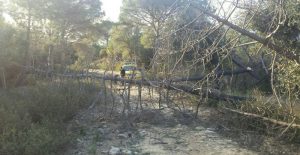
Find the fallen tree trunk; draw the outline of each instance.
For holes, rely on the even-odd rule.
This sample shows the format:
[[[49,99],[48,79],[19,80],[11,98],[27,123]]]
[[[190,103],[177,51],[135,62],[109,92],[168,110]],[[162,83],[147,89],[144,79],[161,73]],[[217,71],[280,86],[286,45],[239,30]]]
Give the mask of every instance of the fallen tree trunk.
[[[289,123],[273,119],[261,116],[261,115],[250,113],[240,111],[227,108],[222,108],[222,109],[235,113],[245,116],[261,119],[261,120],[269,122],[277,125],[284,126],[292,128],[295,128],[300,129],[300,125],[299,124]]]
[[[177,85],[168,85],[164,88],[175,90],[178,90],[195,95],[206,97],[219,100],[233,102],[241,101],[246,100],[255,100],[255,99],[251,97],[247,97],[239,96],[230,95],[223,93],[220,91],[216,89],[208,88],[196,88],[196,89],[189,86]]]
[[[250,66],[246,66],[241,62],[241,59],[234,51],[230,54],[232,55],[232,59],[233,63],[234,63],[238,66],[244,69],[246,69]],[[252,68],[250,67],[250,68],[252,72],[248,72],[250,76],[252,76],[254,78],[259,81],[260,79],[259,75],[257,73],[253,72]]]
[[[191,94],[210,98],[225,101],[235,102],[239,101],[248,100],[254,100],[254,98],[250,97],[245,97],[229,95],[223,93],[216,89],[208,88],[194,88],[190,86],[180,85],[171,84],[170,80],[169,82],[161,81],[157,81],[141,80],[125,79],[113,76],[100,76],[89,74],[59,74],[51,72],[46,72],[41,70],[35,69],[34,72],[45,74],[49,77],[49,73],[52,76],[56,76],[68,78],[92,78],[101,80],[105,80],[118,81],[124,83],[134,84],[150,86],[155,87],[159,87],[171,90],[175,90],[185,92]]]
[[[233,102],[247,100],[254,100],[254,98],[250,97],[245,97],[229,95],[223,93],[216,89],[208,88],[194,88],[190,86],[180,85],[171,84],[170,82],[149,81],[145,80],[139,80],[125,79],[114,77],[103,77],[100,79],[109,80],[118,81],[126,83],[135,84],[152,86],[156,87],[160,87],[171,90],[175,90],[184,92],[199,96],[208,97],[214,99],[220,100]]]
[[[226,25],[236,31],[242,34],[243,35],[247,36],[252,39],[253,39],[267,47],[272,50],[277,51],[275,52],[291,60],[293,60],[297,62],[298,63],[300,63],[300,57],[299,53],[295,53],[298,51],[292,51],[288,50],[283,47],[277,45],[268,39],[270,38],[264,38],[254,33],[248,31],[230,22],[226,19],[221,18],[218,16],[212,13],[211,13],[205,9],[200,7],[196,8],[198,9],[203,13]]]
[[[231,71],[232,70],[228,71],[218,71],[217,73],[213,74],[218,77],[231,75],[235,75],[245,73],[251,72],[251,70],[243,69],[237,69],[239,70]],[[208,76],[205,76],[201,75],[203,76],[192,77],[188,77],[180,78],[172,79],[169,81],[174,82],[192,81],[198,81],[202,80],[206,77]]]

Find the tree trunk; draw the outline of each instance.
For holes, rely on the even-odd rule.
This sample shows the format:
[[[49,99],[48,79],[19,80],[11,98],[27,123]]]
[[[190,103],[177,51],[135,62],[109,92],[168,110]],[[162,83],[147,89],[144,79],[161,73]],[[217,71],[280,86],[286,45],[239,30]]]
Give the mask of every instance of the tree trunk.
[[[293,60],[297,62],[298,63],[300,63],[300,56],[298,53],[294,53],[297,51],[292,51],[285,49],[285,48],[278,45],[275,45],[271,40],[270,42],[269,38],[264,38],[254,33],[247,31],[247,30],[240,27],[229,22],[228,20],[220,18],[220,17],[211,13],[203,8],[198,8],[200,11],[207,15],[224,24],[228,26],[234,30],[242,34],[243,35],[248,36],[248,37],[257,41],[270,49],[274,50],[275,51],[282,56],[283,56],[291,60]]]
[[[47,64],[47,68],[48,72],[53,71],[54,67],[53,69],[53,63],[54,65],[53,60],[53,45],[49,45],[48,48]]]
[[[29,63],[30,62],[29,58],[29,54],[31,43],[31,26],[32,20],[31,11],[31,7],[29,3],[29,0],[28,2],[28,10],[27,23],[26,38],[26,44],[24,54],[24,64],[26,67],[30,66]]]
[[[5,73],[5,69],[3,67],[2,69],[2,74],[3,80],[2,78],[3,82],[3,88],[6,89],[7,87],[6,77]]]

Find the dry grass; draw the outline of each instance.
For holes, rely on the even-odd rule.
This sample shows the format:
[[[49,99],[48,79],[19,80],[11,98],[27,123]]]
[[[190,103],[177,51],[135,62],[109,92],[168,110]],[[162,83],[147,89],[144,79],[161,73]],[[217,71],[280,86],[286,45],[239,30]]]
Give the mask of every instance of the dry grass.
[[[52,154],[56,154],[72,139],[73,135],[67,132],[66,128],[67,124],[80,109],[90,104],[94,94],[96,87],[88,84],[69,81],[70,82],[59,82],[61,83],[54,82],[50,83],[46,82],[40,82],[36,86],[31,86],[15,88],[0,91],[0,155],[19,155],[46,154],[44,155]]]
[[[228,106],[228,103],[223,105],[225,105],[231,109],[237,109],[241,114],[231,112],[226,110],[221,120],[227,126],[236,130],[243,132],[253,132],[257,134],[260,134],[273,137],[276,139],[281,140],[288,142],[292,141],[295,142],[299,142],[300,138],[299,134],[299,130],[296,128],[292,128],[289,126],[283,125],[278,123],[278,124],[273,121],[267,121],[266,119],[272,120],[276,120],[281,122],[300,124],[299,110],[297,110],[298,106],[293,107],[291,108],[289,103],[285,102],[282,98],[279,105],[278,101],[275,96],[265,95],[257,91],[253,91],[255,92],[251,95],[256,97],[256,101],[247,101],[240,103],[235,103],[231,105],[233,106]],[[261,117],[252,117],[249,115],[241,115],[242,111],[243,112],[254,114]],[[266,118],[265,120],[261,118]]]

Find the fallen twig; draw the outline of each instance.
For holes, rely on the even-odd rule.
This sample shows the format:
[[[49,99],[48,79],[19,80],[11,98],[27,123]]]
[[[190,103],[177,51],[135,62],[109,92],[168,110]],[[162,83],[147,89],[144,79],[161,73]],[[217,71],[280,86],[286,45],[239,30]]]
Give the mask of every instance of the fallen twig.
[[[262,119],[263,121],[267,121],[274,124],[282,126],[285,126],[291,128],[295,128],[300,129],[300,125],[299,124],[295,124],[293,120],[291,123],[289,123],[282,121],[277,120],[270,118],[265,117],[260,115],[246,112],[244,112],[232,109],[223,107],[223,109],[231,112],[246,116]]]

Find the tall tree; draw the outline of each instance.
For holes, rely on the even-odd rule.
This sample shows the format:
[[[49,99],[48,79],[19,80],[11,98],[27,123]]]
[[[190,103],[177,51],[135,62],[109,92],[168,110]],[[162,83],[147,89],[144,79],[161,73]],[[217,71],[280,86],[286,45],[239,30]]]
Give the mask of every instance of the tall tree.
[[[45,1],[35,0],[14,0],[10,3],[12,10],[9,10],[10,15],[14,18],[18,25],[26,30],[27,34],[26,41],[26,47],[24,51],[25,59],[23,60],[29,61],[29,54],[32,39],[36,39],[34,44],[38,47],[37,42],[47,45],[48,59],[48,65],[51,60],[50,59],[53,55],[54,50],[60,50],[61,58],[61,65],[65,67],[66,57],[70,55],[72,51],[72,46],[68,45],[72,42],[79,41],[84,38],[89,37],[93,34],[89,28],[93,26],[95,23],[99,23],[103,14],[101,10],[101,2],[97,0],[68,0],[64,1],[54,0]],[[39,42],[41,38],[45,39],[44,42]],[[34,32],[35,38],[31,38],[33,34]],[[47,42],[47,37],[49,39]]]
[[[185,1],[163,0],[152,0],[148,1],[144,0],[127,0],[124,1],[120,17],[121,21],[124,23],[132,25],[139,25],[141,28],[143,33],[142,34],[141,41],[144,46],[145,47],[153,50],[155,54],[153,59],[152,64],[156,64],[154,62],[161,64],[159,61],[167,61],[166,55],[168,58],[172,53],[174,58],[176,51],[180,56],[180,51],[189,51],[185,45],[190,45],[188,41],[195,40],[203,35],[199,35],[202,30],[206,29],[210,26],[209,21],[205,16],[198,16],[196,9],[190,6],[200,6],[206,8],[210,10],[208,3],[204,0],[199,1],[193,0]],[[192,43],[194,44],[188,47],[192,51],[192,47],[196,52],[196,44]],[[156,71],[158,66],[156,66],[155,69]],[[190,55],[192,52],[189,52]]]

